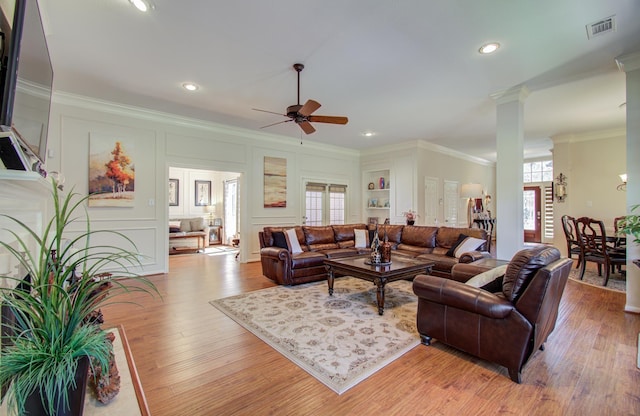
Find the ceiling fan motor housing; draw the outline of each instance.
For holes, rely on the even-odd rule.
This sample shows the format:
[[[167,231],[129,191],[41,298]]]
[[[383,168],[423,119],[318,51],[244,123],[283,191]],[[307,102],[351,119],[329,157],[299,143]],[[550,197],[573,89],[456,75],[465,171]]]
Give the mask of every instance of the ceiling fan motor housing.
[[[298,116],[298,112],[302,107],[303,106],[299,104],[295,104],[297,105],[294,105],[287,107],[287,116],[291,118],[296,118],[294,117]]]

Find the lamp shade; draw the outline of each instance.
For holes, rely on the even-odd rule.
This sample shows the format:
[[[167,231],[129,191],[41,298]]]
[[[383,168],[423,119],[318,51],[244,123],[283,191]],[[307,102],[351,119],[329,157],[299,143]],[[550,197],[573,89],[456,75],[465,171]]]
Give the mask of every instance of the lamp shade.
[[[483,189],[482,185],[480,184],[468,183],[470,184],[463,184],[461,188],[461,197],[466,198],[481,198]]]

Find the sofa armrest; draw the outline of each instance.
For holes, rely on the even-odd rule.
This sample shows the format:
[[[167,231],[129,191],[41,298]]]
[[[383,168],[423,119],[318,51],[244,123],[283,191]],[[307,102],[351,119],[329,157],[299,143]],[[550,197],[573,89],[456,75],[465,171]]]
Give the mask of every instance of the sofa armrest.
[[[472,251],[463,253],[459,258],[459,263],[471,263],[478,260],[485,258],[490,258],[491,254],[488,252],[475,250],[477,251]]]
[[[494,319],[506,318],[516,307],[505,299],[487,291],[477,288],[452,280],[429,275],[417,275],[413,282],[413,290],[419,299],[424,299],[431,302],[448,306],[485,316]]]
[[[461,282],[466,282],[473,277],[484,272],[491,270],[493,267],[489,266],[479,265],[472,263],[458,263],[453,266],[451,270],[451,279]]]
[[[267,247],[260,249],[260,256],[273,258],[281,261],[285,261],[290,262],[291,260],[291,253],[286,249],[278,247],[273,246],[271,247]]]

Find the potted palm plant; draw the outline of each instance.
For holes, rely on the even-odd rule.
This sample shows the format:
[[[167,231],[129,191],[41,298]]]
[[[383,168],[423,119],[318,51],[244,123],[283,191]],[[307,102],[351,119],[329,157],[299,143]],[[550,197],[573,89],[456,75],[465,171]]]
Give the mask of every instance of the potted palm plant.
[[[640,208],[640,204],[632,205],[631,210],[632,214],[625,216],[618,224],[619,235],[629,235],[633,236],[633,241],[638,244],[640,244],[640,215],[636,214],[633,214],[633,212]],[[640,268],[640,259],[636,259],[632,261]]]
[[[52,178],[53,216],[43,226],[43,232],[39,234],[20,220],[5,215],[16,227],[10,233],[16,240],[12,243],[0,241],[0,247],[16,258],[27,271],[27,279],[3,276],[16,281],[17,289],[0,288],[3,308],[9,310],[15,319],[4,328],[2,349],[0,353],[0,384],[2,388],[2,402],[6,401],[9,410],[17,414],[47,415],[82,414],[88,365],[98,365],[107,373],[111,345],[104,330],[89,321],[96,310],[123,292],[157,293],[155,286],[146,278],[128,270],[138,270],[141,266],[135,244],[124,235],[112,230],[92,230],[84,202],[87,198],[72,191],[65,196],[56,180]],[[91,240],[98,234],[108,234],[117,243],[106,245],[93,245]],[[75,391],[80,399],[79,405],[70,399]],[[36,249],[29,249],[34,240]],[[78,214],[82,207],[84,214]],[[110,287],[104,292],[105,285]],[[71,224],[83,224],[76,227]]]

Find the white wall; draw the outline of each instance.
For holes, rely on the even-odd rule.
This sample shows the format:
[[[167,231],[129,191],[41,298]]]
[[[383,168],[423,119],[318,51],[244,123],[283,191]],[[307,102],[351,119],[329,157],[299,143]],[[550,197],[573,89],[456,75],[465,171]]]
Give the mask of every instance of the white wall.
[[[240,173],[241,259],[245,261],[259,260],[258,232],[266,225],[294,225],[302,222],[302,178],[309,177],[330,180],[336,178],[348,185],[349,198],[352,203],[348,208],[348,221],[360,221],[360,164],[358,152],[330,146],[322,146],[306,140],[303,145],[294,139],[189,119],[59,93],[54,96],[49,142],[54,157],[48,160],[46,166],[49,171],[58,170],[66,176],[66,185],[85,195],[87,191],[89,140],[92,134],[123,139],[134,144],[133,157],[136,169],[135,205],[130,208],[89,208],[93,228],[117,229],[132,238],[146,257],[145,274],[168,271],[168,227],[169,209],[167,201],[167,192],[170,167]],[[287,158],[287,208],[263,208],[263,161],[265,156]],[[180,214],[205,214],[196,206]]]
[[[424,224],[425,198],[424,177],[438,178],[439,195],[442,199],[444,180],[457,181],[461,185],[467,183],[478,183],[483,185],[483,189],[495,199],[495,164],[422,141],[415,141],[397,145],[389,146],[366,150],[362,155],[362,170],[391,169],[391,223],[404,223],[403,212],[410,208],[417,211],[419,216],[415,224]],[[458,223],[451,226],[467,226],[466,213],[467,201],[460,199]],[[438,215],[438,224],[445,225],[443,204],[439,204]],[[489,207],[492,211],[492,215],[496,215],[494,207]]]
[[[211,181],[211,203],[216,205],[216,210],[215,217],[222,218],[223,214],[223,210],[224,180],[238,178],[239,174],[235,173],[221,172],[205,170],[184,168],[169,166],[169,178],[178,180],[179,185],[178,206],[169,206],[169,218],[180,218],[203,217],[209,219],[210,215],[205,206],[195,206],[195,180]]]
[[[600,219],[604,221],[607,232],[613,232],[613,218],[626,214],[626,192],[620,191],[616,189],[620,182],[619,174],[626,172],[626,139],[624,130],[596,132],[580,135],[564,136],[554,138],[554,147],[553,156],[555,177],[562,173],[567,176],[567,196],[564,202],[554,202],[554,245],[560,249],[562,253],[566,255],[566,242],[560,219],[562,215],[569,215],[577,218],[584,216]]]

